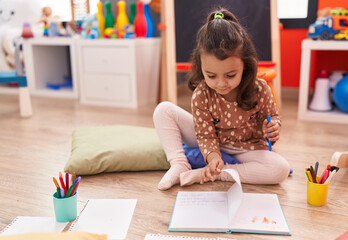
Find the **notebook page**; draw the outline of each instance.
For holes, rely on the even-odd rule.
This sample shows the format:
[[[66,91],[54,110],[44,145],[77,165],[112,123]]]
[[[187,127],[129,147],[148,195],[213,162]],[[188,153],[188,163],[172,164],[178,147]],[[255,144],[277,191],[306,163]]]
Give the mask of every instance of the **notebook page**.
[[[243,193],[243,200],[233,220],[231,227],[235,230],[244,230],[256,232],[263,232],[286,233],[290,233],[290,231],[278,199],[277,194],[270,194],[248,193]]]
[[[7,235],[19,234],[34,233],[57,233],[62,232],[65,227],[67,223],[57,223],[54,217],[40,217],[22,216],[18,216],[4,229],[0,232],[0,236]]]
[[[177,230],[188,230],[203,231],[208,229],[212,230],[221,231],[228,231],[228,211],[227,192],[189,192],[179,191],[177,196],[169,229],[174,231]]]
[[[69,231],[88,232],[99,234],[107,234],[108,239],[126,239],[127,232],[131,221],[136,204],[137,200],[135,199],[89,199],[85,207],[82,211],[79,216],[69,229]]]

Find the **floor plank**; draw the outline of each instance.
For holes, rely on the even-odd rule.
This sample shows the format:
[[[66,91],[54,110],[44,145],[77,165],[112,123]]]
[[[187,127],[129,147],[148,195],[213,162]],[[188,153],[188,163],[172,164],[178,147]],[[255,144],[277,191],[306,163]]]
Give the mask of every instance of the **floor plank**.
[[[17,97],[10,95],[0,95],[0,229],[2,229],[17,216],[54,216],[52,195],[54,191],[52,180],[63,168],[70,155],[72,132],[79,127],[120,124],[149,127],[153,127],[152,116],[154,105],[146,106],[139,109],[126,109],[80,105],[76,100],[33,97],[33,117],[26,119],[19,118]],[[348,151],[348,125],[297,121],[297,101],[284,100],[282,114],[283,123],[281,139],[273,148],[287,159],[295,173],[281,184],[272,186],[243,184],[243,191],[248,192],[273,193],[278,194],[285,215],[292,233],[291,237],[250,234],[178,233],[170,233],[176,235],[219,237],[242,239],[334,239],[348,230],[348,193],[347,188],[348,172],[345,168],[339,171],[330,185],[327,206],[318,207],[306,203],[306,180],[304,169],[318,160],[321,164],[319,172],[329,163],[331,155],[336,151]],[[217,182],[190,186],[183,188],[176,186],[165,192],[157,190],[157,184],[165,171],[150,171],[148,172],[131,172],[99,174],[94,176],[84,176],[78,194],[78,210],[81,210],[88,198],[136,198],[138,201],[128,234],[126,239],[143,239],[146,233],[154,233],[169,234],[167,230],[174,204],[176,194],[179,190],[196,191],[212,191],[227,190],[231,183]],[[181,98],[180,105],[189,111],[189,93]]]

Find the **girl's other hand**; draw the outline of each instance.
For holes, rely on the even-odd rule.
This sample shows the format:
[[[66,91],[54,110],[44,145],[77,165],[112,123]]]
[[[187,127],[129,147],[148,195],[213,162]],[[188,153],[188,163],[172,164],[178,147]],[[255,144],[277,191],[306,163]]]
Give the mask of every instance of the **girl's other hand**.
[[[210,181],[214,181],[215,179],[215,175],[216,175],[220,174],[222,169],[223,169],[224,163],[220,156],[219,156],[211,159],[208,164],[203,170],[202,173],[201,184],[210,180]]]
[[[263,131],[265,138],[269,139],[272,142],[276,142],[278,139],[279,141],[280,125],[277,120],[271,120],[268,124],[268,120],[266,118],[263,123]]]

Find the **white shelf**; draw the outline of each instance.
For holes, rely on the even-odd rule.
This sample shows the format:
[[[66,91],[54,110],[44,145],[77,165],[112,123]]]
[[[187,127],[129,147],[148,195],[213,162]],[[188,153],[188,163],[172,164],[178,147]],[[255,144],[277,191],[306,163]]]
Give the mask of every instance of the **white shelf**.
[[[24,55],[25,59],[25,65],[28,85],[31,95],[42,96],[46,97],[71,98],[77,99],[79,95],[78,87],[77,72],[75,39],[71,38],[64,38],[60,37],[54,38],[45,38],[36,38],[28,39],[23,42]],[[47,83],[56,84],[61,84],[67,81],[63,78],[69,75],[72,79],[72,87],[63,87],[58,90],[54,90],[47,87]]]
[[[83,104],[122,107],[137,108],[146,104],[156,103],[158,94],[160,57],[160,38],[145,38],[143,39],[117,39],[113,40],[107,39],[100,39],[94,40],[82,39],[77,41],[78,65],[80,85],[80,102]]]
[[[322,122],[341,123],[348,124],[348,113],[345,113],[339,110],[330,111],[326,112],[318,112],[312,111],[308,109],[309,101],[309,85],[310,79],[311,53],[312,50],[320,50],[343,51],[348,51],[348,41],[337,41],[331,40],[325,41],[306,39],[302,41],[301,69],[300,74],[299,102],[298,105],[298,119],[302,120]]]
[[[19,93],[18,87],[14,87],[5,85],[6,84],[1,84],[0,87],[0,93],[3,94],[16,95],[20,94]]]

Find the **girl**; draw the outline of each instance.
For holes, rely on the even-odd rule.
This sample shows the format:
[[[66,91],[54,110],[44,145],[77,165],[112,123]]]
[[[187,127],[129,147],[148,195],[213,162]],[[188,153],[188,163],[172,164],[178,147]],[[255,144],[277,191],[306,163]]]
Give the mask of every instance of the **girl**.
[[[192,61],[193,69],[189,77],[189,87],[194,90],[191,103],[192,115],[172,103],[163,102],[158,105],[154,112],[154,124],[169,162],[171,166],[158,185],[159,190],[166,190],[179,183],[183,186],[198,182],[203,183],[210,180],[232,181],[231,177],[225,172],[220,171],[225,168],[231,168],[237,170],[243,183],[259,184],[276,184],[286,179],[289,173],[289,164],[283,157],[276,153],[268,150],[268,139],[274,143],[279,139],[281,123],[270,89],[264,80],[256,78],[257,70],[257,58],[254,46],[245,30],[233,14],[225,9],[220,9],[209,14],[206,24],[201,27],[197,34],[196,45],[192,55]],[[191,147],[199,147],[207,164],[205,168],[192,170],[185,155],[182,142]],[[220,150],[233,156],[242,164],[224,165]],[[268,124],[267,115],[271,115],[271,120]]]

